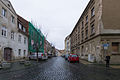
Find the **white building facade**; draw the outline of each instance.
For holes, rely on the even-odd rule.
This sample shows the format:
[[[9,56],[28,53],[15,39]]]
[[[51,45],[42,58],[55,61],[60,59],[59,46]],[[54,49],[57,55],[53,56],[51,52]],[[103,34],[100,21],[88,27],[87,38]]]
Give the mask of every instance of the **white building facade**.
[[[22,57],[22,55],[19,55],[20,50],[19,52],[19,50],[21,47],[25,49],[27,53],[28,48],[27,37],[26,40],[26,44],[23,45],[22,43],[23,42],[19,43],[18,44],[18,40],[19,34],[21,34],[21,41],[22,41],[22,37],[24,36],[20,33],[19,32],[18,34],[17,19],[17,15],[10,2],[11,1],[5,0],[0,0],[0,61],[10,61],[15,60],[20,58],[17,57]],[[22,53],[22,50],[21,51]]]

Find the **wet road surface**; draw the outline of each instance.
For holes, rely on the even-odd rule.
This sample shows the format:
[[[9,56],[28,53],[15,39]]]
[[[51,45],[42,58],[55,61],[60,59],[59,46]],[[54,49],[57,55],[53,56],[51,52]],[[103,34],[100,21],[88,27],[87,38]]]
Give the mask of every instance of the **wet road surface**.
[[[67,62],[64,58],[60,57],[54,57],[46,61],[40,61],[36,66],[23,69],[14,71],[4,72],[0,72],[0,80],[120,80],[120,69],[111,69],[113,68],[107,69],[102,66],[95,65],[89,64],[90,65],[85,65],[81,63],[71,63]]]

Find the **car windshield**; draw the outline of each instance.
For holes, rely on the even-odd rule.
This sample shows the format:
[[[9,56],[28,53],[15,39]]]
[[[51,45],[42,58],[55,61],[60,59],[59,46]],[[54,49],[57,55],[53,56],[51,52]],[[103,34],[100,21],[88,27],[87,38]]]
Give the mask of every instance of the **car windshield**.
[[[72,55],[72,57],[77,57],[77,55]]]

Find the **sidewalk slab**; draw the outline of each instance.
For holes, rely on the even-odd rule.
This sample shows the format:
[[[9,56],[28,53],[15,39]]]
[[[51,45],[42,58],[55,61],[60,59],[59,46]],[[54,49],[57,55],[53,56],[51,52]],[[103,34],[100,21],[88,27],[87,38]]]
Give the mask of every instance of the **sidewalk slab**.
[[[88,64],[95,64],[82,59],[80,59],[80,63],[87,65]]]

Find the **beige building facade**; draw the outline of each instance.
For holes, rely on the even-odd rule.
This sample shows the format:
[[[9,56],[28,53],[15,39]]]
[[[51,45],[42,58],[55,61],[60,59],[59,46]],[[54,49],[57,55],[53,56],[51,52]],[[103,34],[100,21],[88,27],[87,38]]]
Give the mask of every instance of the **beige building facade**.
[[[71,44],[70,39],[71,41],[70,36],[69,34],[65,39],[65,54],[70,54],[70,50],[71,48],[70,47],[70,42]]]
[[[120,4],[119,6],[120,1],[116,0],[90,0],[90,1],[85,9],[70,35],[71,39],[71,51],[77,54],[82,58],[92,62],[104,62],[106,54],[107,55],[111,55],[111,63],[120,63],[120,28],[120,9]]]

